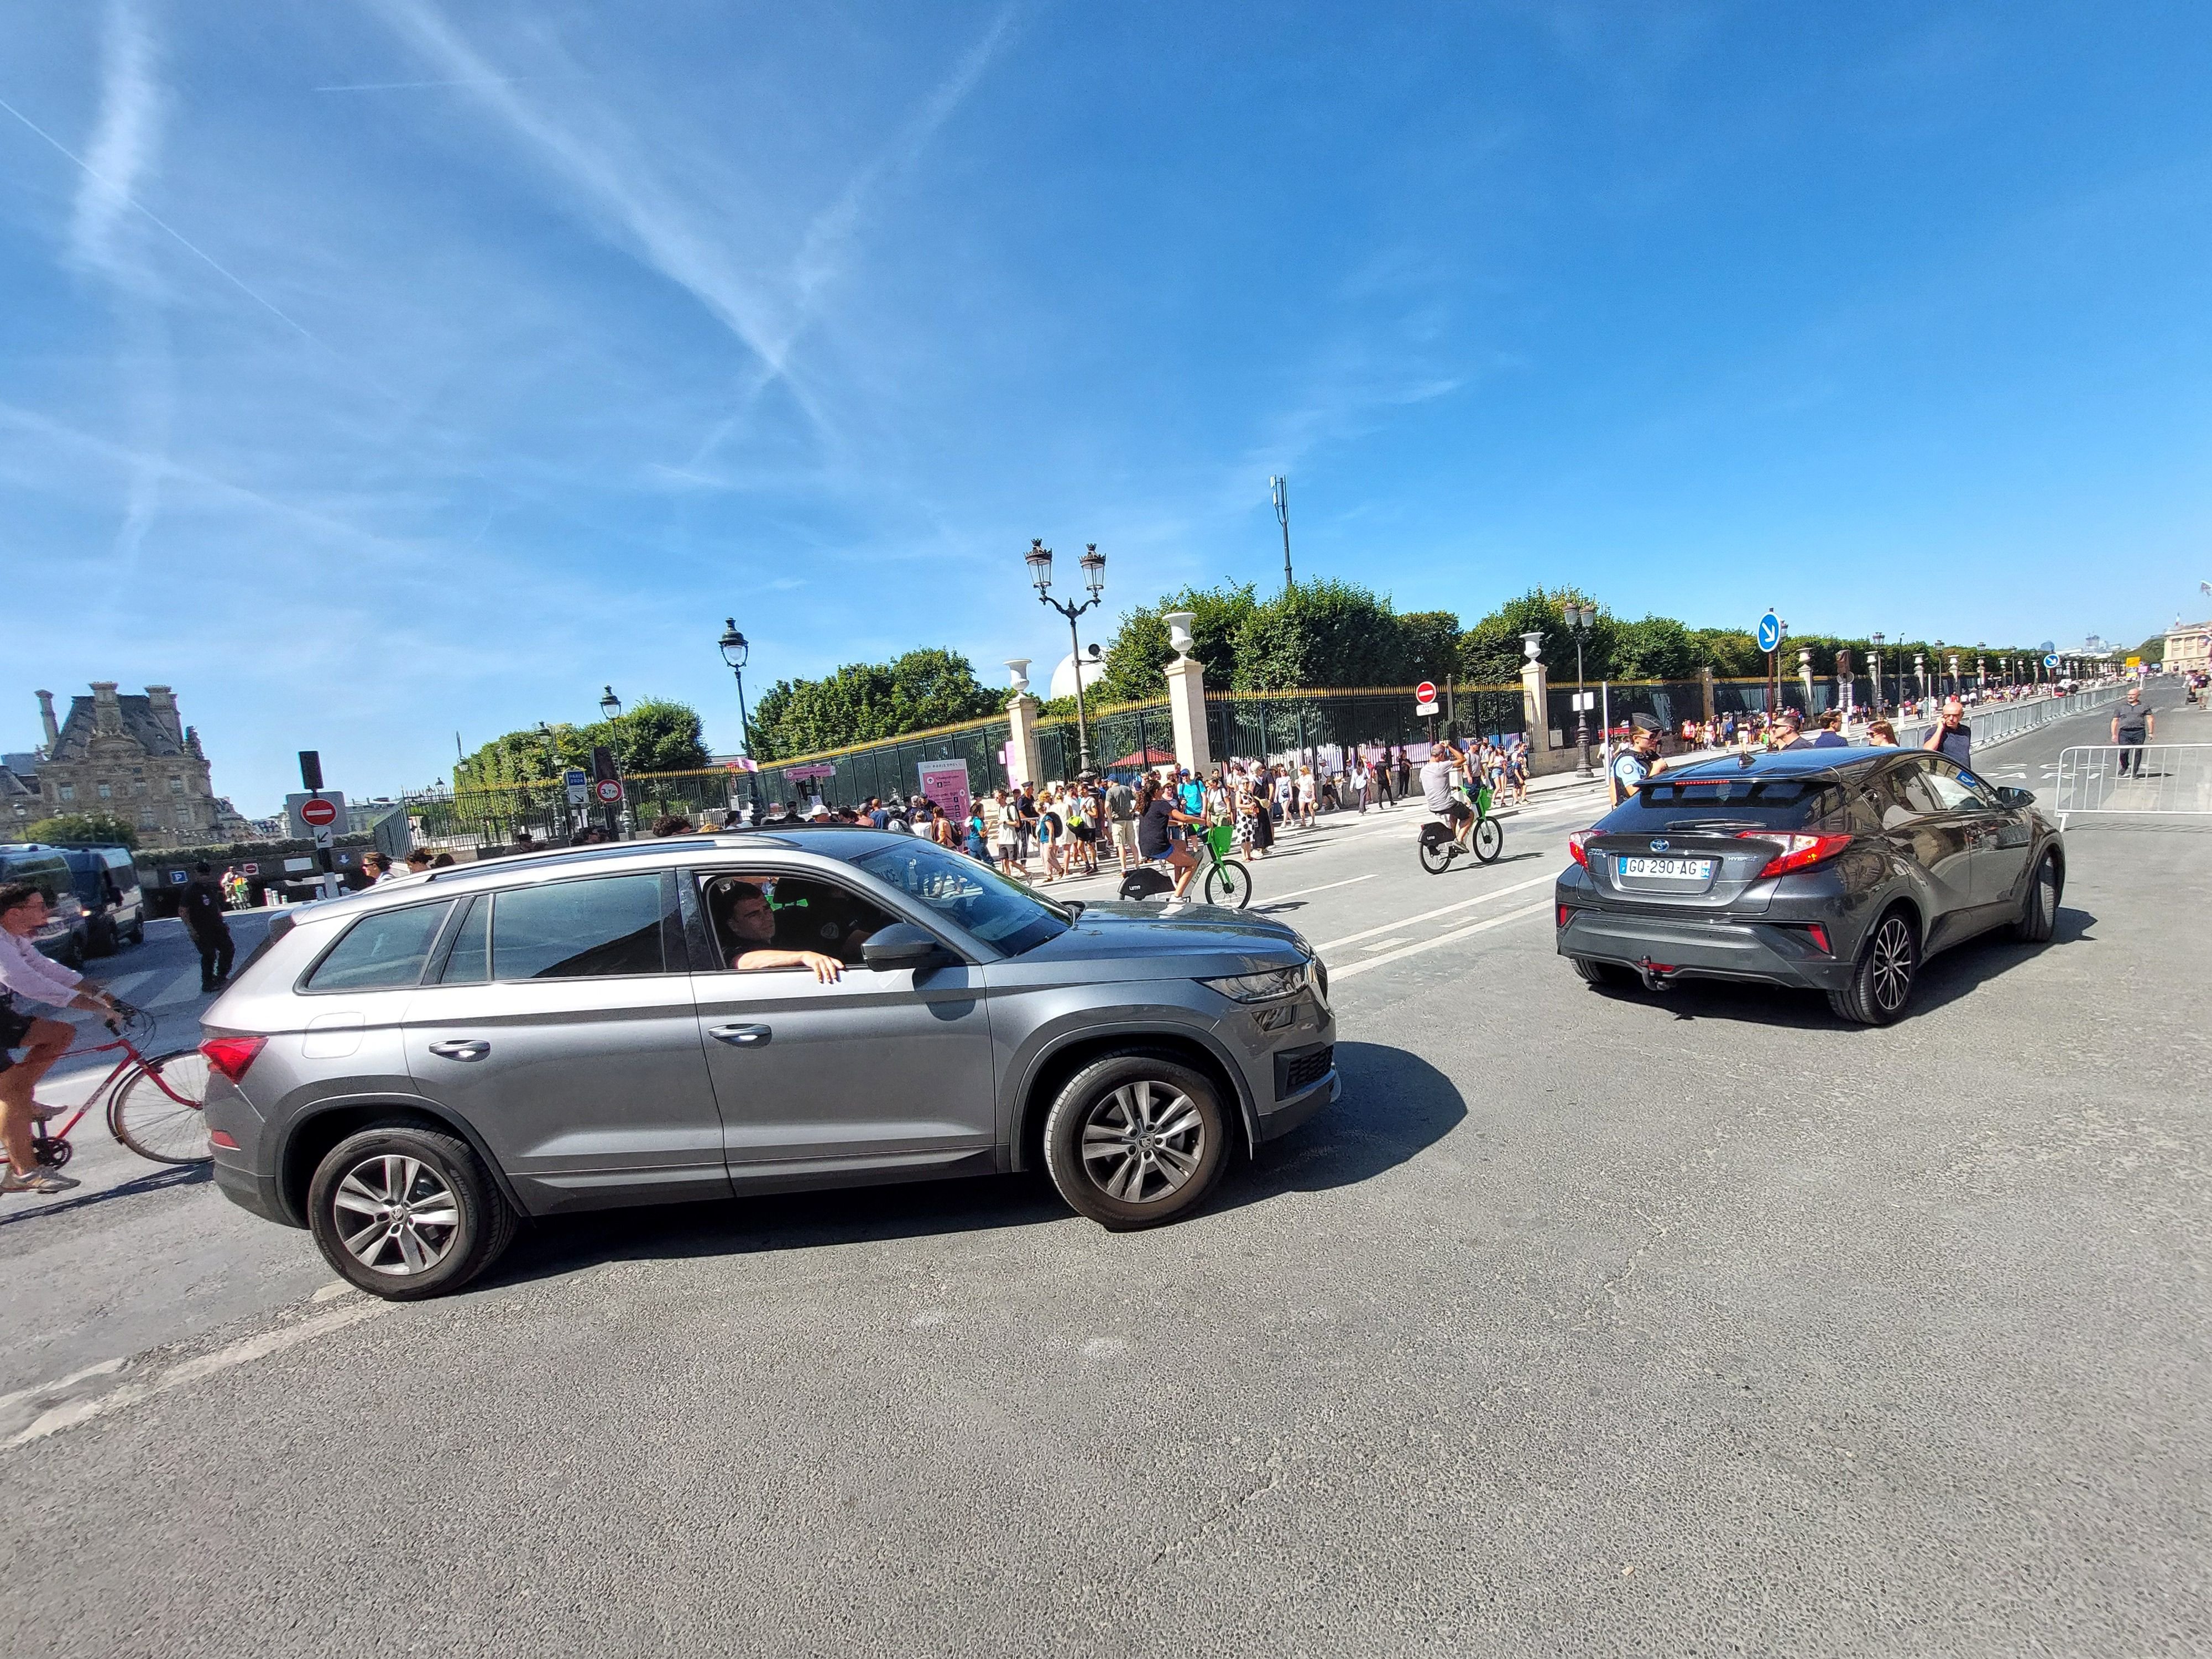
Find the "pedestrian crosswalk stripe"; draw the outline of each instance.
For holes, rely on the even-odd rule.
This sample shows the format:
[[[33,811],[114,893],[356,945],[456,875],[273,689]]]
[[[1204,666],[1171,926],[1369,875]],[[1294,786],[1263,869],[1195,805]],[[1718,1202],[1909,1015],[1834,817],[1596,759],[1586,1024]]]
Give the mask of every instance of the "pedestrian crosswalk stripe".
[[[157,1007],[190,1000],[199,994],[201,981],[199,969],[196,967],[179,973],[159,994],[149,999],[145,1006]]]
[[[125,996],[131,990],[155,976],[150,969],[122,975],[106,982],[104,988],[112,995]]]

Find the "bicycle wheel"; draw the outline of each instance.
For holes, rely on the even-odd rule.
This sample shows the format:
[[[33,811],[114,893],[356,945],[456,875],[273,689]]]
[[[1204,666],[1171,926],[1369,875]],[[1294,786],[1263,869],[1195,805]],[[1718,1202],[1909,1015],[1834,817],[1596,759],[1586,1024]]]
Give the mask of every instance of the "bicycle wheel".
[[[1220,860],[1206,872],[1203,894],[1205,902],[1241,908],[1249,905],[1252,894],[1252,884],[1249,871],[1242,862],[1232,860]]]
[[[1432,842],[1425,839],[1419,844],[1419,858],[1423,869],[1432,875],[1439,874],[1448,868],[1454,856],[1453,848],[1449,840]]]
[[[123,1146],[152,1161],[176,1164],[206,1163],[212,1158],[203,1109],[208,1083],[207,1060],[195,1049],[181,1049],[146,1060],[123,1080],[110,1100],[107,1117],[111,1132]]]
[[[1486,817],[1477,823],[1474,836],[1474,848],[1478,860],[1485,864],[1496,860],[1503,850],[1503,830],[1495,819]]]

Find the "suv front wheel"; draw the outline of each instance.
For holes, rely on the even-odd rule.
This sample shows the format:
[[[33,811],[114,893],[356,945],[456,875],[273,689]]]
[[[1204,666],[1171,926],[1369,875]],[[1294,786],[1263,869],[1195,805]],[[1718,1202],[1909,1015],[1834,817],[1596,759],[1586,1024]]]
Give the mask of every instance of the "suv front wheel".
[[[459,1288],[489,1266],[508,1245],[515,1231],[516,1215],[467,1144],[455,1136],[413,1124],[396,1123],[372,1127],[343,1139],[319,1162],[309,1187],[307,1207],[311,1231],[325,1259],[349,1282],[377,1296],[397,1300],[419,1299]]]
[[[1044,1156],[1054,1186],[1073,1208],[1112,1231],[1136,1230],[1176,1220],[1204,1202],[1227,1162],[1229,1126],[1215,1085],[1193,1067],[1160,1054],[1131,1051],[1087,1064],[1065,1085],[1048,1111],[1044,1131]]]

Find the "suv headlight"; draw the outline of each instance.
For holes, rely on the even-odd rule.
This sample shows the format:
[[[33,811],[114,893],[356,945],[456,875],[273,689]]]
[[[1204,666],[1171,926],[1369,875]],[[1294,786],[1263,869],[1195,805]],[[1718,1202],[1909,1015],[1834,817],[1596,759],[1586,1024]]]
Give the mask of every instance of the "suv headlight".
[[[1201,981],[1206,985],[1237,1001],[1249,1003],[1269,1000],[1293,995],[1310,983],[1310,964],[1301,963],[1296,966]]]

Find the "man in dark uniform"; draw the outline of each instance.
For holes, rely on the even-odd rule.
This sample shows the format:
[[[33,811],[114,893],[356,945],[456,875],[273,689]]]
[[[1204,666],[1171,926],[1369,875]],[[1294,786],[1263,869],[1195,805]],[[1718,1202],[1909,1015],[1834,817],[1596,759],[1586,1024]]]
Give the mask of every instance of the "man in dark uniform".
[[[234,942],[225,919],[225,903],[209,863],[204,860],[194,866],[194,876],[179,894],[179,914],[200,956],[203,993],[216,990],[228,982],[234,953]]]

